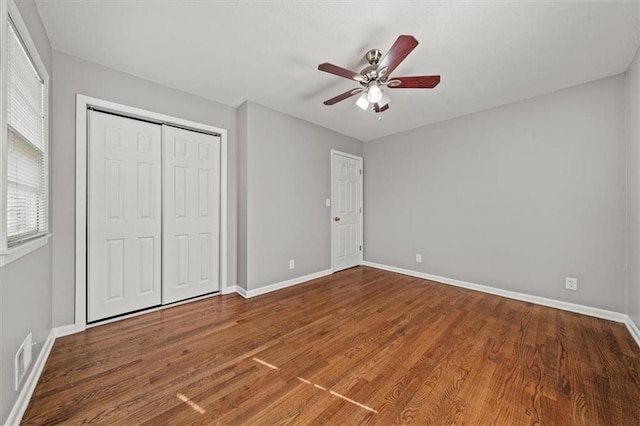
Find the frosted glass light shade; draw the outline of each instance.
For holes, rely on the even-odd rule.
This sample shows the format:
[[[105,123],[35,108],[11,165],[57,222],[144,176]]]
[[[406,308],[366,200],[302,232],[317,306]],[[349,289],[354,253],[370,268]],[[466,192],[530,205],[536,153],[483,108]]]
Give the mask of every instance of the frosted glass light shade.
[[[360,96],[356,102],[356,105],[362,109],[365,110],[367,110],[370,104],[368,100],[368,93],[365,92]]]
[[[369,88],[367,92],[368,97],[368,101],[371,103],[375,103],[379,102],[382,96],[382,92],[381,89],[375,84],[370,87]]]
[[[381,108],[388,104],[390,101],[390,97],[384,92],[383,91],[380,99],[378,103],[379,107],[381,107]]]

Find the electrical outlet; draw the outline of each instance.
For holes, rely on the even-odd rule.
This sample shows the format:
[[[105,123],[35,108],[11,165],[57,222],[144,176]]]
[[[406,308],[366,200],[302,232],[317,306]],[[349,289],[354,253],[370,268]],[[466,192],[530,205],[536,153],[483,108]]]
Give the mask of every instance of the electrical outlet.
[[[578,282],[577,278],[566,277],[565,287],[568,289],[576,291],[578,288]]]
[[[289,261],[289,269],[294,269],[295,267],[295,261],[296,260],[292,259],[290,260]]]
[[[416,254],[416,262],[418,263],[422,263],[422,255],[420,254]]]

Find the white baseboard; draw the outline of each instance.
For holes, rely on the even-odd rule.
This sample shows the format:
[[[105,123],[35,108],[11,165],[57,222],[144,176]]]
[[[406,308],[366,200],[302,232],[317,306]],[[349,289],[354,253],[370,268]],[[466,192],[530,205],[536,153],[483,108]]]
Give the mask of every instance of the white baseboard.
[[[41,350],[19,394],[17,399],[6,420],[5,425],[19,425],[22,418],[37,384],[40,376],[43,370],[56,337],[54,330],[51,330],[45,341]]]
[[[245,298],[250,298],[271,292],[289,287],[329,275],[334,272],[330,269],[321,271],[303,276],[280,282],[255,289],[250,290],[246,290],[238,286],[236,290],[239,294]]]
[[[631,335],[634,339],[640,348],[640,330],[629,316],[627,316],[625,323],[625,324]]]
[[[67,336],[83,330],[78,330],[75,324],[69,324],[69,325],[57,327],[53,329],[54,334],[56,338]]]
[[[244,298],[246,299],[249,298],[247,291],[247,290],[239,286],[236,286],[236,292]]]
[[[235,286],[227,286],[225,290],[222,292],[220,293],[224,295],[236,293],[237,292],[236,290],[237,286],[233,285]]]
[[[603,319],[610,320],[626,324],[628,316],[625,314],[598,308],[561,301],[497,288],[458,280],[424,273],[371,262],[363,262],[363,265],[424,279],[478,291],[485,293],[506,297],[512,299],[528,302],[595,317]]]

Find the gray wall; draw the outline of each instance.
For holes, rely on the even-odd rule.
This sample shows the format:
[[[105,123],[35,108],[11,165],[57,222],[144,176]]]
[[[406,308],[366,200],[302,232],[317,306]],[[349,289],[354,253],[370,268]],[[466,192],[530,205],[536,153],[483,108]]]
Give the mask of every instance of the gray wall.
[[[236,117],[238,141],[238,256],[237,260],[238,268],[238,285],[246,290],[247,288],[247,178],[247,118],[248,102],[245,102],[236,109]]]
[[[51,284],[51,250],[52,246],[51,241],[47,245],[0,269],[0,422],[4,422],[15,402],[19,391],[14,391],[14,355],[30,330],[33,334],[34,344],[32,365],[39,354],[48,335],[52,328],[51,303],[52,299]],[[49,74],[51,86],[54,84],[51,47],[36,7],[32,0],[22,0],[16,2],[21,15],[27,26],[31,37]],[[54,144],[50,137],[50,145]]]
[[[365,143],[365,260],[529,294],[621,312],[625,310],[625,77],[620,75]],[[565,290],[564,279],[568,277],[578,277],[579,291]],[[415,263],[416,253],[423,254],[423,263]]]
[[[20,390],[14,392],[14,357],[16,352],[29,332],[33,332],[33,342],[38,344],[33,347],[32,358],[32,368],[52,327],[52,319],[51,260],[51,243],[19,259],[0,269],[0,330],[0,420],[6,419],[15,402]]]
[[[640,67],[640,53],[637,53],[633,62],[626,74],[626,82],[627,154],[627,188],[628,192],[627,211],[627,231],[628,235],[627,244],[628,285],[627,302],[627,313],[638,327],[640,327],[640,204]]]
[[[331,264],[330,257],[330,207],[326,207],[325,200],[330,197],[330,150],[335,149],[357,155],[362,155],[362,142],[319,126],[248,101],[241,109],[242,120],[246,121],[246,133],[243,143],[247,145],[240,148],[241,158],[239,163],[247,166],[240,170],[246,180],[246,187],[239,190],[246,195],[246,243],[239,243],[246,247],[246,283],[240,284],[249,290],[329,269]],[[288,268],[289,259],[295,259],[296,266],[293,271]]]
[[[55,143],[52,160],[54,165],[53,180],[54,241],[53,274],[53,323],[56,327],[74,323],[74,304],[75,284],[74,280],[75,216],[75,110],[77,93],[103,99],[218,127],[229,129],[228,192],[228,281],[231,286],[236,284],[237,199],[235,113],[233,108],[202,98],[163,86],[59,52],[54,51],[54,70],[56,77],[54,92],[53,135]]]

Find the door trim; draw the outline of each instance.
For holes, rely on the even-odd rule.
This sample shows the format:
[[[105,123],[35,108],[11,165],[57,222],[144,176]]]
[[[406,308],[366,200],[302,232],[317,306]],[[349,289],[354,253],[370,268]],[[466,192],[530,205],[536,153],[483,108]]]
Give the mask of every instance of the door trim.
[[[82,331],[87,328],[86,306],[87,276],[86,258],[87,254],[87,145],[88,141],[87,128],[87,109],[93,109],[130,118],[139,119],[160,124],[167,124],[191,130],[219,135],[221,140],[220,195],[220,294],[229,294],[227,279],[228,221],[228,162],[227,129],[219,128],[150,111],[79,94],[76,94],[76,129],[75,200],[76,204],[75,217],[75,308],[74,323],[76,332]]]
[[[335,272],[334,257],[334,243],[333,220],[333,207],[335,199],[334,188],[334,156],[338,155],[357,160],[361,171],[359,182],[360,186],[359,202],[361,210],[359,214],[359,232],[360,236],[359,240],[359,244],[362,248],[359,255],[359,265],[362,265],[363,261],[364,247],[364,237],[363,214],[364,210],[363,201],[363,194],[364,190],[363,183],[364,170],[363,163],[363,157],[332,149],[330,152],[330,170],[331,175],[330,179],[331,191],[331,206],[329,210],[330,230],[330,249],[331,271]]]

